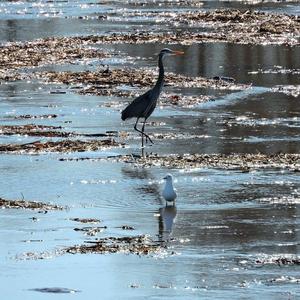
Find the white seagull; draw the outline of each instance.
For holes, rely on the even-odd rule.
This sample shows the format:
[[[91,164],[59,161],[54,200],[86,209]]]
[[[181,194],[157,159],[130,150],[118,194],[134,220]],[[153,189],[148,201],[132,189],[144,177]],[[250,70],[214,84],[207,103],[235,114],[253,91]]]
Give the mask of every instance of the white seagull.
[[[174,202],[177,196],[176,191],[173,186],[173,180],[172,175],[168,174],[162,179],[165,179],[166,181],[164,189],[162,193],[162,195],[168,203],[169,202]]]

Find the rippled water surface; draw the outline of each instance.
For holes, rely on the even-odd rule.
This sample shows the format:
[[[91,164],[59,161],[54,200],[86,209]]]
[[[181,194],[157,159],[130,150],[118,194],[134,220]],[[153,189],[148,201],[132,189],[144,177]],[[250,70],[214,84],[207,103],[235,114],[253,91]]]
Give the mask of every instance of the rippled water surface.
[[[109,131],[129,131],[128,147],[83,153],[29,155],[0,154],[0,198],[37,200],[67,206],[67,210],[44,213],[24,210],[4,209],[0,211],[0,265],[1,295],[6,299],[33,299],[68,298],[70,292],[75,299],[91,299],[99,296],[104,299],[296,299],[299,295],[299,266],[260,263],[281,257],[299,257],[299,223],[300,181],[298,171],[268,169],[245,172],[221,169],[168,169],[160,167],[145,168],[109,160],[61,160],[65,158],[91,157],[100,158],[122,154],[140,154],[140,139],[133,130],[134,121],[120,122],[120,109],[102,105],[115,99],[107,97],[81,95],[68,91],[64,93],[49,93],[57,87],[32,80],[0,83],[0,125],[37,124],[63,126],[65,130],[93,134]],[[179,92],[186,95],[208,94],[215,100],[189,108],[170,106],[158,107],[152,116],[147,131],[165,137],[155,139],[155,144],[145,151],[161,154],[208,153],[299,153],[300,141],[300,115],[299,96],[271,89],[281,86],[299,86],[300,55],[298,47],[281,46],[241,45],[218,43],[184,45],[175,44],[169,47],[183,50],[186,56],[167,59],[166,66],[167,71],[189,76],[226,76],[235,78],[239,83],[251,84],[251,88],[243,91],[229,91],[209,89],[181,89],[167,86],[166,91]],[[197,1],[144,1],[0,1],[0,42],[29,41],[39,38],[63,36],[109,34],[115,32],[132,32],[139,29],[155,31],[175,30],[173,25],[157,22],[154,17],[122,16],[123,13],[142,11],[149,12],[226,8],[248,8],[279,13],[300,14],[299,2],[244,1],[204,1],[201,6]],[[107,228],[97,237],[148,234],[160,243],[169,246],[169,253],[141,257],[129,254],[85,254],[54,256],[54,250],[95,239],[73,229],[82,226],[70,218],[99,218]],[[114,54],[114,58],[102,62],[117,67],[156,68],[156,53],[168,44],[148,44],[140,45],[99,45]],[[161,196],[162,180],[166,173],[173,173],[178,194],[176,207],[166,208]],[[35,137],[0,135],[0,143],[25,143],[40,139]],[[56,119],[16,120],[9,116],[56,114]],[[51,69],[76,69],[98,68],[99,62],[93,61],[91,65],[51,66]],[[23,253],[48,253],[46,259],[24,259]],[[134,232],[123,231],[117,228],[124,225],[134,226]]]

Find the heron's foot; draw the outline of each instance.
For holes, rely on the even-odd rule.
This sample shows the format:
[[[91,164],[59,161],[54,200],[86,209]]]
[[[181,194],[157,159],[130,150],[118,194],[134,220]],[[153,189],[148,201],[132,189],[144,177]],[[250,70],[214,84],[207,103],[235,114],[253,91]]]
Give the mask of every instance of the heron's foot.
[[[154,143],[149,136],[146,136],[146,143],[147,145],[148,141],[152,143],[153,145]]]

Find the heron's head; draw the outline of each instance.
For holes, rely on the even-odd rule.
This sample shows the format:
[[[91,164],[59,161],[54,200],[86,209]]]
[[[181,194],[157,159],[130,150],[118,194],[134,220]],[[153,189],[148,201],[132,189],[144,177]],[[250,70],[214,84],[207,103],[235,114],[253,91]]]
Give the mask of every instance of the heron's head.
[[[163,179],[165,179],[167,181],[172,181],[172,175],[171,174],[167,174]]]
[[[165,48],[160,51],[159,56],[163,57],[167,56],[182,55],[185,53],[181,51],[177,51],[166,48]]]

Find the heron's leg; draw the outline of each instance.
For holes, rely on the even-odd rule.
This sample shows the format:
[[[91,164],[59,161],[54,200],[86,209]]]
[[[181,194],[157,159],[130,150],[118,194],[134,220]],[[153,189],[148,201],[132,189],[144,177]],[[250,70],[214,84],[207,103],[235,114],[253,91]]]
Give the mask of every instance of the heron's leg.
[[[150,137],[144,132],[145,124],[147,119],[145,118],[142,128],[143,135],[146,137],[146,144],[148,140],[153,144],[154,144]]]
[[[134,129],[140,133],[141,133],[142,141],[142,148],[144,143],[143,137],[144,139],[144,135],[143,131],[142,131],[137,128],[137,123],[138,125],[139,118],[137,118],[137,120],[134,126]]]
[[[137,120],[134,126],[134,129],[143,135],[143,132],[137,128],[137,123],[138,125],[139,118],[137,118]]]

